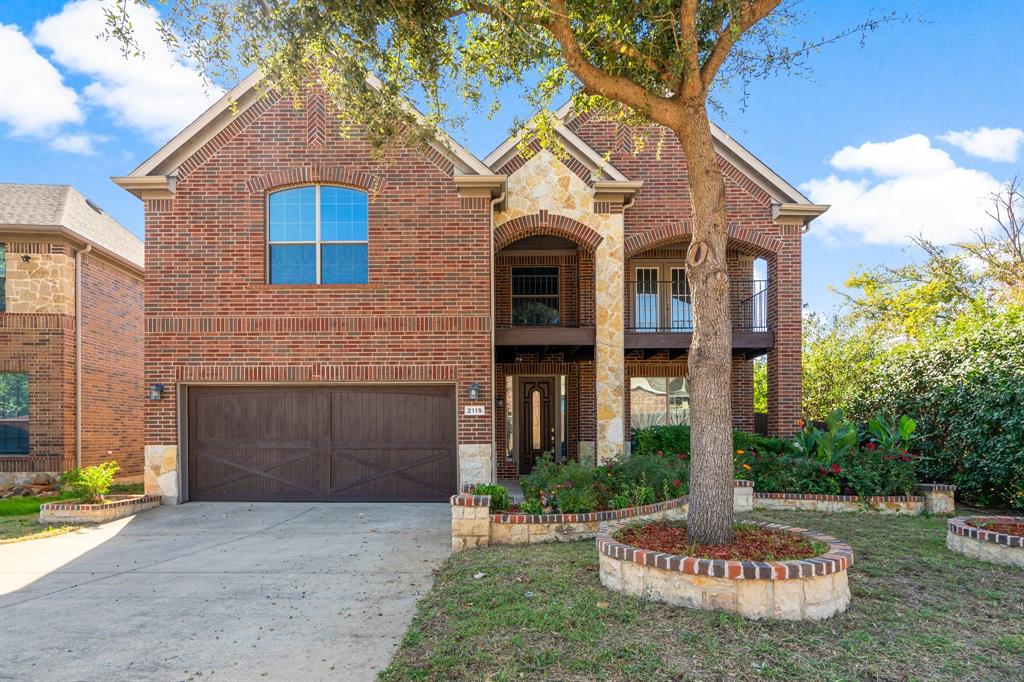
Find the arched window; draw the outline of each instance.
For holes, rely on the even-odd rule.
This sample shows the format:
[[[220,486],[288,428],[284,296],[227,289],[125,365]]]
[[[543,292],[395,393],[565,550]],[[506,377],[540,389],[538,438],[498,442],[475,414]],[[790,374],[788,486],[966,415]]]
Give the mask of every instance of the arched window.
[[[268,281],[272,284],[359,284],[368,282],[368,209],[366,193],[345,187],[313,185],[282,190],[270,193],[268,203]]]

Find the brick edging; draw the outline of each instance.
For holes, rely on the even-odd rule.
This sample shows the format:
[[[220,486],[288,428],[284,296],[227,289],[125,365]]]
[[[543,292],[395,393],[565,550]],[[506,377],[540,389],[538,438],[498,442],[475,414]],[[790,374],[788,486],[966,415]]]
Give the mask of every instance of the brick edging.
[[[730,579],[752,579],[783,580],[827,575],[844,571],[853,565],[853,552],[850,546],[831,536],[800,528],[765,522],[750,524],[778,531],[802,535],[828,545],[829,549],[826,553],[809,559],[772,562],[704,559],[647,550],[619,542],[614,539],[614,533],[629,525],[625,523],[615,523],[599,531],[596,536],[596,543],[599,553],[615,559],[687,574]]]
[[[781,499],[847,502],[860,502],[864,500],[881,503],[890,502],[925,502],[926,498],[922,496],[870,496],[865,498],[854,495],[838,495],[791,493],[771,493],[754,491],[754,499]]]
[[[998,515],[996,516],[975,516],[957,517],[949,520],[947,527],[949,532],[975,540],[1017,548],[1024,548],[1024,536],[1012,535],[988,531],[970,524],[981,522],[996,522],[1019,523],[1024,524],[1024,517],[1004,516]]]
[[[83,504],[72,502],[59,502],[45,503],[40,506],[40,511],[95,511],[160,501],[162,497],[149,495],[133,495],[131,496],[111,496],[109,501],[103,504]],[[124,499],[113,499],[114,497],[122,498]]]
[[[948,491],[955,492],[957,488],[957,485],[929,483],[926,484],[920,483],[915,486],[918,490],[935,491]]]

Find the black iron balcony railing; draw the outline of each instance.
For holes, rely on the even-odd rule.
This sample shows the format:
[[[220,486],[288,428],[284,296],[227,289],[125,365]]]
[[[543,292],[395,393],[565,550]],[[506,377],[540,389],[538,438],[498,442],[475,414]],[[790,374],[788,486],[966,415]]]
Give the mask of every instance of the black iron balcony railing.
[[[640,332],[693,332],[693,307],[688,283],[682,278],[669,281],[649,280],[626,281],[625,327],[627,331]],[[765,280],[730,280],[730,307],[734,330],[757,332],[768,332],[768,302],[769,282]]]

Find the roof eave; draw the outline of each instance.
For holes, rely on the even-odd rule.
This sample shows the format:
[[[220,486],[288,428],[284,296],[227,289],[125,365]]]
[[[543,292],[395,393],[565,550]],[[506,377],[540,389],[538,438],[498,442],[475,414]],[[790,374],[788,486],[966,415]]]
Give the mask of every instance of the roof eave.
[[[91,246],[92,250],[112,260],[129,270],[140,275],[144,275],[144,265],[136,262],[108,248],[101,245],[62,225],[36,225],[14,224],[0,224],[0,232],[10,232],[34,234],[57,234],[80,246]]]

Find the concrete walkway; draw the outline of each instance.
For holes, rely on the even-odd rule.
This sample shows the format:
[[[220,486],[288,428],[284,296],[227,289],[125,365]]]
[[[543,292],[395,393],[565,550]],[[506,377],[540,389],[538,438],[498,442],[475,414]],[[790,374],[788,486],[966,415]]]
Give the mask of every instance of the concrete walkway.
[[[376,504],[192,503],[176,507],[161,507],[137,516],[66,535],[0,546],[0,679],[68,682],[110,680],[366,680],[387,665],[414,612],[414,602],[430,588],[433,570],[450,552],[450,511],[446,504]]]

